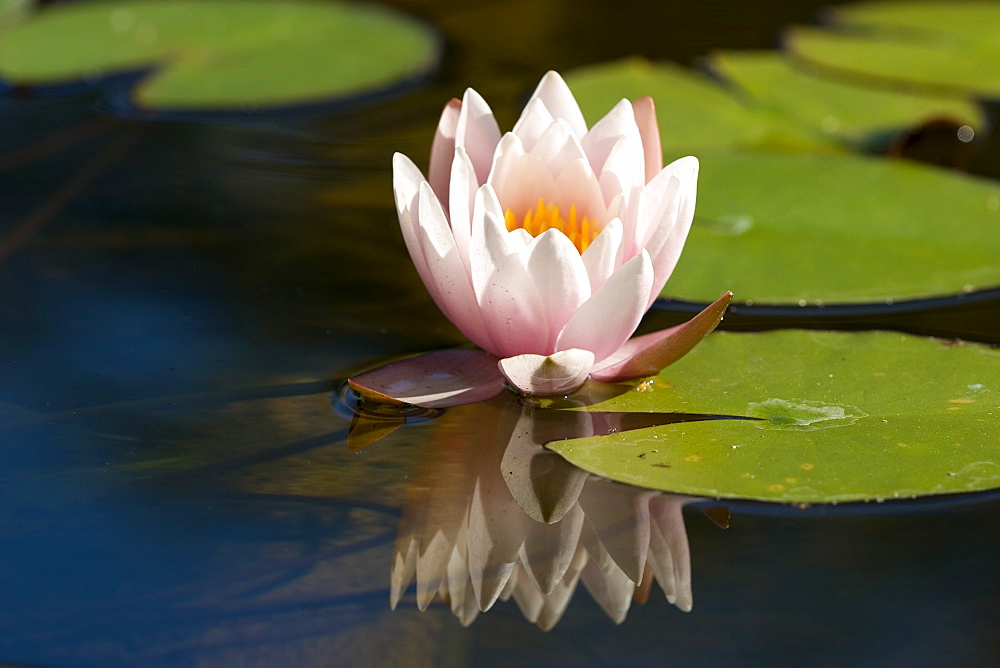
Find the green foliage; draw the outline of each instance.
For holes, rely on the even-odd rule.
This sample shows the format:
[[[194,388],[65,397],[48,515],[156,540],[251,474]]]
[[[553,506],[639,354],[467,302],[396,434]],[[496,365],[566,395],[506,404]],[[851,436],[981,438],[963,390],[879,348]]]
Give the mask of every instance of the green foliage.
[[[333,2],[245,0],[109,0],[48,7],[0,36],[0,76],[9,81],[27,85],[62,83],[141,68],[155,68],[133,93],[136,104],[153,109],[241,109],[277,105],[291,105],[354,97],[384,89],[433,69],[437,62],[437,36],[422,24],[378,6]]]
[[[962,345],[887,332],[853,333],[779,331],[762,334],[715,333],[684,359],[664,371],[650,383],[591,408],[597,410],[699,413],[753,417],[757,420],[713,420],[679,423],[616,435],[555,442],[548,446],[579,467],[614,480],[667,491],[717,497],[807,503],[873,500],[974,491],[1000,487],[1000,435],[996,429],[1000,409],[1000,352],[981,345]]]

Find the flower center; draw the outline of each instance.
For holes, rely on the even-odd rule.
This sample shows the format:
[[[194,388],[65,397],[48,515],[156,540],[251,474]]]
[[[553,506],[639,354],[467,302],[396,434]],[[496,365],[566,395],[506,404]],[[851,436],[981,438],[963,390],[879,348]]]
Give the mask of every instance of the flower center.
[[[509,232],[522,227],[535,238],[546,230],[553,229],[561,231],[571,240],[578,250],[582,254],[593,241],[600,231],[599,227],[587,216],[578,217],[575,203],[570,206],[568,217],[563,217],[558,206],[546,202],[541,197],[535,208],[528,210],[520,221],[511,209],[506,210],[505,215],[506,226]]]

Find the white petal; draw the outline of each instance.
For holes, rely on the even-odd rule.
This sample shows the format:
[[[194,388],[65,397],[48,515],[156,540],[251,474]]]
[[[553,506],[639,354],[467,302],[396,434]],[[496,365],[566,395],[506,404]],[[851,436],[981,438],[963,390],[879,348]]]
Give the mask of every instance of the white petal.
[[[544,352],[547,339],[547,328],[541,316],[537,288],[518,254],[509,251],[511,242],[505,227],[498,217],[490,211],[473,221],[473,242],[471,255],[473,287],[490,340],[490,347],[481,346],[502,358],[529,352]]]
[[[493,159],[493,155],[501,135],[498,125],[490,108],[486,102],[477,92],[470,88],[466,92],[462,100],[461,109],[456,127],[455,147],[461,146],[466,149],[475,168],[479,184],[485,183]]]
[[[606,207],[599,183],[588,162],[584,159],[580,158],[569,163],[551,186],[551,193],[547,201],[559,205],[565,216],[571,205],[576,205],[578,217],[586,216],[590,218],[592,222],[599,225],[611,218],[606,216]]]
[[[523,145],[525,149],[530,151],[538,139],[555,120],[541,99],[534,98],[529,101],[515,125],[512,132]]]
[[[422,256],[428,275],[422,277],[431,296],[445,314],[468,338],[481,347],[486,347],[490,341],[485,323],[480,311],[471,279],[460,256],[443,211],[428,183],[421,182],[418,206],[419,225],[415,231],[422,251]]]
[[[633,333],[646,309],[646,305],[653,278],[653,270],[648,254],[644,251],[621,266],[574,314],[564,328],[557,342],[558,349],[581,348],[591,350],[599,362],[616,351]]]
[[[616,143],[623,137],[630,137],[641,138],[636,122],[632,106],[628,101],[623,99],[606,115],[596,123],[582,140],[582,144],[586,152],[594,171],[600,173],[603,169],[608,157]]]
[[[556,340],[563,327],[572,315],[591,295],[589,278],[580,254],[568,237],[561,231],[550,229],[535,238],[529,249],[527,269],[535,283],[538,293],[541,312],[548,325],[548,353],[555,352]]]
[[[587,156],[578,138],[565,120],[559,119],[551,124],[544,132],[529,152],[544,163],[553,176],[557,177],[572,160],[587,160]]]
[[[470,267],[469,258],[471,239],[471,219],[474,199],[478,186],[474,168],[464,148],[460,147],[455,150],[451,173],[449,217],[455,243],[467,271]]]
[[[588,275],[592,292],[596,292],[614,272],[622,241],[622,224],[620,219],[614,218],[606,224],[600,233],[582,255],[582,259]]]
[[[698,164],[696,158],[685,158],[664,169],[669,169],[682,162],[675,172],[681,179],[681,184],[676,196],[679,200],[674,222],[669,235],[661,247],[652,257],[656,276],[654,280],[653,291],[648,302],[651,305],[676,266],[693,221],[697,189],[697,174]]]
[[[491,169],[487,182],[496,189],[502,188],[519,161],[526,151],[520,139],[512,133],[507,133],[501,139],[495,152]]]
[[[423,252],[417,232],[418,224],[418,202],[420,185],[426,181],[419,170],[408,157],[397,152],[393,157],[393,182],[394,196],[402,234],[407,249],[422,280],[426,285],[432,278],[423,256]]]
[[[587,126],[579,107],[568,86],[558,73],[550,70],[542,79],[533,93],[532,99],[540,99],[554,118],[562,118],[566,120],[576,135],[582,137],[587,133]]]
[[[636,130],[635,136],[623,136],[614,144],[602,169],[599,173],[599,181],[606,201],[610,201],[613,196],[619,193],[628,193],[636,186],[644,186],[646,182],[644,172],[644,157],[641,141]]]
[[[681,181],[675,176],[664,171],[647,184],[637,199],[635,232],[637,244],[641,247],[647,247],[652,257],[659,251],[673,229],[683,197],[681,193]]]
[[[592,351],[577,349],[568,349],[550,355],[522,354],[502,359],[498,363],[500,370],[511,384],[523,393],[531,395],[564,394],[572,392],[580,387],[586,379],[593,367],[594,357]]]

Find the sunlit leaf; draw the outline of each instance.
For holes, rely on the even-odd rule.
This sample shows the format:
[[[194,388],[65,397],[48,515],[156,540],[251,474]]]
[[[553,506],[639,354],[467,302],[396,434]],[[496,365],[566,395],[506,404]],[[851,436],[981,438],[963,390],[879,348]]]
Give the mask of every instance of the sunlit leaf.
[[[984,490],[1000,487],[1000,379],[1000,351],[973,344],[958,344],[886,332],[856,333],[781,331],[762,334],[716,333],[689,355],[640,388],[595,406],[593,410],[668,411],[738,415],[760,419],[687,422],[604,437],[555,442],[549,446],[579,467],[615,480],[668,491],[718,497],[813,503],[887,499]]]
[[[970,92],[990,98],[1000,97],[1000,3],[977,1],[937,0],[916,2],[875,2],[852,5],[831,11],[834,29],[796,28],[787,33],[786,44],[796,56],[844,75],[894,82],[954,92]]]
[[[4,29],[23,19],[29,12],[34,4],[33,0],[0,0],[0,30]]]
[[[24,85],[44,85],[94,79],[120,72],[154,68],[133,93],[135,104],[160,109],[243,109],[274,105],[296,105],[376,94],[431,70],[437,65],[438,39],[426,26],[390,10],[371,5],[331,2],[244,0],[139,0],[72,3],[49,7],[0,36],[0,78]]]
[[[959,293],[975,288],[1000,285],[1000,183],[914,163],[851,156],[703,153],[695,224],[678,265],[663,291],[663,296],[709,302],[722,288],[734,291],[736,300],[770,303],[852,303]]]
[[[715,148],[783,147],[810,150],[833,150],[827,137],[783,120],[772,112],[735,96],[710,78],[696,71],[667,62],[654,64],[639,57],[583,68],[570,72],[566,78],[589,123],[593,124],[622,98],[633,100],[650,95],[655,101],[665,156],[676,157]]]
[[[841,80],[817,76],[814,68],[797,67],[781,53],[757,51],[719,52],[711,58],[712,69],[731,82],[736,84],[760,105],[774,109],[790,119],[812,128],[818,128],[828,135],[858,148],[867,148],[886,144],[900,129],[915,126],[933,119],[945,118],[957,125],[968,125],[977,133],[985,131],[987,124],[982,108],[970,101],[922,96],[911,90],[898,90],[894,88],[871,88],[852,85]]]
[[[781,54],[751,51],[718,53],[709,61],[719,80],[670,63],[653,63],[636,58],[583,68],[570,73],[567,78],[589,121],[594,122],[621,98],[634,99],[648,95],[655,99],[665,156],[677,156],[711,149],[728,148],[823,152],[833,152],[844,148],[865,149],[883,146],[895,134],[933,118],[946,118],[968,125],[977,131],[987,127],[981,110],[969,101],[922,97],[907,91],[874,90],[814,76],[800,68],[795,68]]]

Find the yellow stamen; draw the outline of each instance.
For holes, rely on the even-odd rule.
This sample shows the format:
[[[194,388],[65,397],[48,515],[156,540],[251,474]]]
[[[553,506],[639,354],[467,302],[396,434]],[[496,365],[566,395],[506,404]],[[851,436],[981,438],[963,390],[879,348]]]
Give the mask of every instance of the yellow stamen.
[[[521,228],[527,230],[534,238],[549,229],[555,229],[564,233],[582,254],[596,237],[600,230],[587,216],[579,217],[575,203],[570,206],[568,218],[563,218],[557,205],[546,203],[544,199],[540,198],[535,208],[528,210],[520,221],[512,209],[507,209],[505,213],[506,228],[510,231]]]

